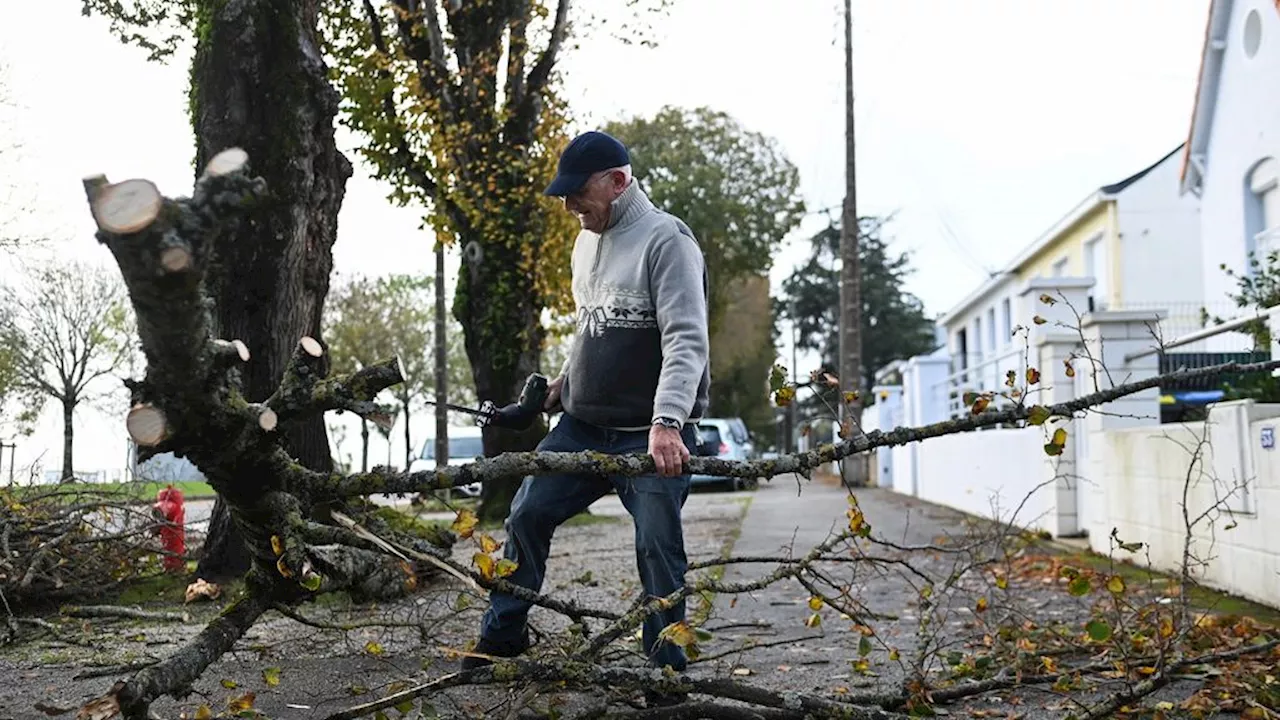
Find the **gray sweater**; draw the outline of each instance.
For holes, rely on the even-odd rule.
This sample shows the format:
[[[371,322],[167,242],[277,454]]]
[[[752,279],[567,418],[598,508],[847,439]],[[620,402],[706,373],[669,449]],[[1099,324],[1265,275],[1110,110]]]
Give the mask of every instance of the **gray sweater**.
[[[577,329],[563,372],[562,403],[567,413],[585,422],[614,429],[647,429],[655,417],[670,417],[683,423],[699,420],[707,407],[710,378],[706,270],[701,250],[691,230],[683,221],[657,208],[634,182],[612,204],[608,225],[602,235],[583,230],[576,239],[572,257],[572,288],[577,311]]]

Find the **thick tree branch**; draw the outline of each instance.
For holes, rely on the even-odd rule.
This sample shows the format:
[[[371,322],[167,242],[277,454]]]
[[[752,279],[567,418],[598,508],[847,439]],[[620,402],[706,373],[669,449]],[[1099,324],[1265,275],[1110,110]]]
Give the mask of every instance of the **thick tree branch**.
[[[1025,421],[1038,415],[1048,416],[1047,424],[1148,389],[1171,383],[1206,377],[1267,372],[1280,367],[1280,360],[1255,363],[1226,363],[1208,367],[1181,370],[1095,392],[1069,401],[1044,407],[1017,405],[914,428],[904,427],[861,434],[837,444],[824,444],[808,451],[768,460],[734,461],[692,456],[684,465],[685,472],[723,477],[768,478],[791,473],[802,473],[875,448],[901,445],[1008,423]],[[505,454],[439,470],[409,473],[381,470],[351,475],[330,484],[328,491],[336,498],[385,493],[429,492],[478,482],[490,482],[529,475],[574,474],[632,477],[656,472],[653,458],[646,454],[612,455],[590,452],[571,453],[525,452]]]
[[[271,601],[254,592],[239,600],[198,634],[194,640],[169,658],[140,672],[119,690],[117,700],[126,719],[147,718],[149,703],[175,688],[189,687],[203,673],[206,668],[231,649],[237,640],[244,635],[261,614],[270,607]]]

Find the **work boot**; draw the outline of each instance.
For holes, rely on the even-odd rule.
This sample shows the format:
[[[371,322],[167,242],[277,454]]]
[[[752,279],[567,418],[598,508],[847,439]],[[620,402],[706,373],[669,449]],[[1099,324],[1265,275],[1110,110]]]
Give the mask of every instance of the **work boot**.
[[[517,641],[495,642],[482,637],[478,641],[473,651],[477,653],[498,657],[509,658],[517,656],[525,652],[531,645],[527,629]],[[464,671],[489,665],[493,662],[486,658],[471,656],[463,656],[461,668]]]

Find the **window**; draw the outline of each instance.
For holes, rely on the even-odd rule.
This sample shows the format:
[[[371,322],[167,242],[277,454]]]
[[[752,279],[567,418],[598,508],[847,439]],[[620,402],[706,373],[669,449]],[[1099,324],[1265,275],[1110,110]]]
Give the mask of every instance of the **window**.
[[[988,334],[987,345],[993,351],[997,348],[996,335],[996,329],[995,310],[994,306],[988,310],[987,321],[987,332]]]
[[[973,333],[975,349],[975,357],[981,359],[984,355],[982,324],[981,316],[974,319],[974,329]]]
[[[1265,264],[1268,255],[1280,249],[1280,177],[1280,163],[1270,157],[1264,159],[1255,166],[1248,176],[1248,202],[1247,225],[1251,231],[1253,249],[1259,262]]]
[[[1089,302],[1091,310],[1102,310],[1106,308],[1109,291],[1109,265],[1105,242],[1105,236],[1101,232],[1085,243],[1085,275],[1094,278],[1095,283],[1090,292]]]
[[[1012,338],[1012,322],[1011,299],[1006,297],[1002,302],[1002,329],[1003,341],[1007,344],[1011,342]]]
[[[481,437],[477,436],[470,437],[448,437],[450,459],[458,459],[471,460],[475,458],[484,456],[483,442]],[[431,460],[435,458],[435,439],[433,438],[425,442],[421,456],[422,459]]]
[[[1055,262],[1053,265],[1053,277],[1061,277],[1066,275],[1067,270],[1068,258],[1064,257]]]
[[[1262,27],[1261,17],[1257,9],[1253,9],[1247,14],[1243,27],[1243,41],[1242,46],[1246,57],[1250,59],[1254,58],[1260,48]]]

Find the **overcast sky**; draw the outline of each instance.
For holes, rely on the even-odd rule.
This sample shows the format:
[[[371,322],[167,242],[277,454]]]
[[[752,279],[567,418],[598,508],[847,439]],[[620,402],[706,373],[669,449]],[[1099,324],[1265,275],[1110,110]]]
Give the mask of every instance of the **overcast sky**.
[[[1093,190],[1148,165],[1182,142],[1187,131],[1209,0],[853,0],[859,213],[898,213],[889,228],[895,246],[912,252],[916,273],[909,285],[933,315],[944,312]],[[773,136],[800,171],[805,202],[814,210],[839,205],[844,195],[842,0],[675,0],[671,13],[656,20],[657,49],[627,48],[603,37],[587,38],[561,64],[580,130],[622,115],[651,113],[664,105],[707,106],[733,114],[746,128]],[[5,159],[0,185],[17,182],[34,211],[19,220],[28,232],[48,235],[106,261],[106,251],[95,247],[79,178],[99,171],[114,180],[147,176],[172,195],[191,191],[193,144],[186,112],[186,56],[166,65],[146,62],[143,52],[117,43],[101,19],[81,17],[79,0],[0,0],[0,62],[7,66],[6,85],[18,107],[4,111],[0,131],[24,144],[16,163]],[[384,200],[387,190],[358,165],[343,208],[334,258],[337,272],[377,274],[434,267],[417,210],[393,208]],[[803,251],[802,240],[828,221],[815,212],[778,253],[773,273],[776,285]],[[357,140],[343,132],[339,143],[349,151]]]

